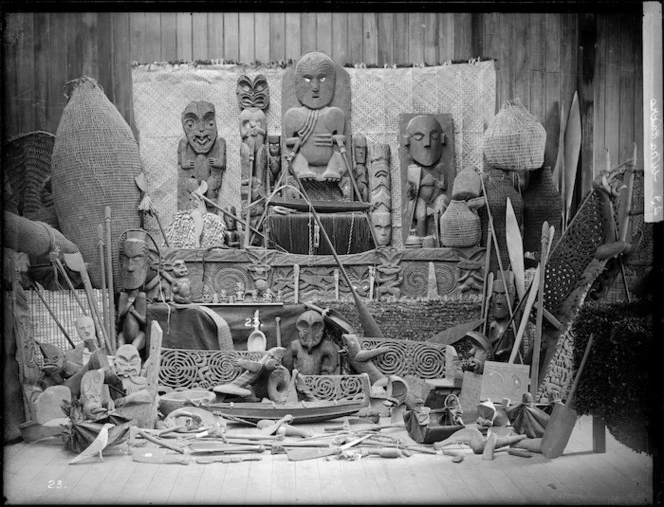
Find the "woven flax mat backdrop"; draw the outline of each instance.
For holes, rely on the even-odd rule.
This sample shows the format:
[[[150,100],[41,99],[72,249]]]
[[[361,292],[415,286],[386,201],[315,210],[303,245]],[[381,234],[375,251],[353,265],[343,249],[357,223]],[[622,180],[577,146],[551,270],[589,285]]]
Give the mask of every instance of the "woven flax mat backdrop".
[[[236,85],[238,77],[243,74],[253,76],[260,73],[266,76],[270,90],[270,103],[267,113],[268,134],[281,134],[281,85],[284,69],[233,65],[152,64],[135,66],[132,73],[135,119],[139,134],[140,153],[148,184],[148,190],[165,228],[170,224],[176,212],[177,172],[177,145],[183,133],[180,117],[185,106],[192,100],[207,100],[215,105],[219,135],[227,141],[227,163],[219,203],[240,206],[240,159],[239,106],[236,99]],[[483,169],[483,132],[496,112],[496,78],[494,61],[416,68],[346,68],[351,78],[351,128],[353,133],[364,133],[369,144],[384,143],[391,145],[391,157],[394,246],[401,247],[401,195],[399,171],[399,114],[404,113],[447,113],[453,116],[455,132],[456,172],[467,167]],[[147,218],[146,225],[147,230],[159,235],[155,219]]]

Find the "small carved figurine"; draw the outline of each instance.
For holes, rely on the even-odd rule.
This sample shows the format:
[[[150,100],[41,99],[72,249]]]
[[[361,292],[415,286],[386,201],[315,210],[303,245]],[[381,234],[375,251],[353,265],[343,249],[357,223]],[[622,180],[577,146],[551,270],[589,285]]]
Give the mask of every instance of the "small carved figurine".
[[[495,348],[498,340],[503,334],[505,335],[495,353],[495,359],[498,361],[506,361],[509,357],[515,338],[513,331],[508,326],[510,320],[509,316],[508,297],[512,302],[514,298],[514,292],[512,284],[507,284],[501,279],[496,279],[493,284],[493,292],[490,307],[490,320],[488,333],[492,348]]]
[[[367,144],[366,137],[362,134],[357,134],[353,136],[353,146],[355,163],[354,172],[355,181],[359,191],[360,197],[363,202],[369,202],[369,178],[367,166]]]
[[[278,183],[281,172],[281,136],[277,135],[268,135],[268,164],[269,172],[268,177],[268,191],[273,191],[277,183]]]
[[[198,206],[190,194],[201,186],[201,182],[205,181],[207,185],[205,197],[216,202],[221,186],[223,173],[226,163],[226,143],[224,139],[218,136],[215,108],[212,103],[205,101],[192,101],[185,108],[182,114],[182,124],[186,136],[180,140],[178,151],[178,210],[187,210]],[[208,211],[217,212],[214,208],[208,204]]]
[[[131,403],[148,403],[152,401],[153,396],[148,390],[147,378],[141,375],[141,359],[137,349],[134,346],[126,344],[118,348],[115,355],[114,364],[115,373],[122,383],[122,388],[124,392],[124,396],[115,399],[116,408]]]
[[[239,248],[240,244],[240,240],[239,235],[237,228],[237,220],[233,217],[236,216],[236,208],[233,206],[227,206],[226,209],[231,215],[225,214],[223,218],[226,228],[225,233],[225,241],[226,245],[232,248]]]
[[[113,402],[110,400],[104,400],[104,384],[105,376],[103,370],[88,370],[83,376],[81,380],[80,391],[80,399],[84,418],[88,420],[95,420],[100,419],[108,415],[109,411],[113,411]]]
[[[180,259],[173,262],[173,273],[175,276],[172,287],[172,297],[174,302],[184,304],[191,302],[191,282],[187,275],[188,275],[188,270],[184,261]]]
[[[127,232],[126,237],[120,248],[122,286],[123,290],[120,294],[118,305],[118,326],[119,332],[117,337],[119,346],[129,343],[141,351],[145,346],[145,328],[147,320],[147,305],[146,294],[140,290],[145,283],[148,267],[148,246],[146,240],[146,232],[132,230]]]
[[[338,349],[331,341],[324,339],[325,324],[323,318],[317,311],[307,310],[298,317],[296,324],[299,339],[291,341],[290,352],[284,357],[284,364],[289,370],[296,369],[299,373],[307,375],[335,374],[338,364]]]

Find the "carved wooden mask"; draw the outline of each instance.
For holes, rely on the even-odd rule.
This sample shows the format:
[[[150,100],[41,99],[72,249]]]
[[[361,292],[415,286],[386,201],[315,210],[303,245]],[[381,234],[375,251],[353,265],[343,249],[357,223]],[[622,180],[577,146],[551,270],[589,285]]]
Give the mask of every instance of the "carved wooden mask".
[[[239,76],[236,88],[236,94],[239,105],[242,109],[251,108],[257,108],[263,110],[269,106],[269,91],[267,79],[264,75],[259,74],[252,78],[246,75]]]
[[[137,377],[139,375],[141,367],[141,359],[138,351],[134,345],[126,344],[119,347],[118,348],[115,355],[114,364],[115,372],[118,377],[125,378]]]
[[[405,144],[409,149],[409,154],[412,160],[424,167],[430,167],[437,163],[441,158],[444,139],[443,129],[437,119],[431,115],[419,115],[412,118],[407,125],[405,138]]]
[[[217,130],[215,108],[212,103],[205,101],[191,101],[185,108],[182,114],[182,123],[185,134],[190,145],[197,154],[206,154],[211,150],[216,140],[218,134]]]
[[[324,322],[322,317],[317,311],[309,310],[301,314],[297,320],[296,325],[298,332],[300,341],[303,346],[307,347],[309,353],[311,353],[312,348],[316,347],[323,340],[324,326]]]
[[[392,235],[392,223],[391,214],[387,212],[374,212],[371,215],[372,226],[374,229],[377,245],[375,246],[380,247],[387,246],[390,244]]]
[[[299,101],[305,106],[311,109],[319,109],[330,104],[334,96],[336,77],[336,69],[334,61],[328,56],[320,52],[310,52],[301,57],[297,63],[295,69],[295,78],[296,95]]]
[[[120,253],[122,287],[126,290],[138,289],[144,284],[147,276],[148,268],[148,246],[146,240],[146,234],[141,231],[130,231],[121,246]]]

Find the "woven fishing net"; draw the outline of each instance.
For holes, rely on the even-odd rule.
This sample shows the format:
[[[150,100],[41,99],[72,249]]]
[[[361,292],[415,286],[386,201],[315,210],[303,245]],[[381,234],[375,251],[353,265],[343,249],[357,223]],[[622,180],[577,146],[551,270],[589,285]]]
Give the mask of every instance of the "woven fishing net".
[[[50,191],[51,159],[55,136],[47,132],[38,131],[16,136],[9,140],[3,148],[3,171],[5,175],[5,181],[11,188],[11,193],[5,203],[5,209],[30,219],[44,222],[58,229],[52,195]]]
[[[493,167],[508,170],[523,171],[536,169],[543,166],[546,137],[546,131],[536,118],[528,112],[518,99],[511,101],[505,101],[499,112],[490,123],[484,135],[484,149],[487,164]]]
[[[268,135],[281,135],[281,82],[285,70],[265,67],[251,67],[231,65],[152,64],[135,66],[133,70],[134,113],[141,142],[140,151],[148,182],[148,191],[165,227],[172,221],[177,211],[176,199],[177,177],[177,144],[183,133],[180,117],[182,110],[191,100],[206,100],[215,104],[219,136],[227,141],[227,166],[218,203],[235,205],[240,210],[240,159],[239,108],[235,94],[237,79],[241,74],[254,75],[259,73],[266,76],[270,89],[270,107],[266,110]],[[361,69],[347,68],[351,84],[351,132],[364,134],[369,144],[390,144],[393,208],[393,241],[401,242],[401,200],[399,152],[399,114],[404,113],[449,113],[453,117],[455,129],[456,172],[466,167],[482,168],[484,128],[495,115],[495,69],[493,61],[420,68]],[[148,217],[145,228],[159,235],[156,220]]]
[[[88,266],[91,282],[100,288],[102,276],[98,250],[98,224],[105,224],[105,207],[110,205],[112,213],[112,252],[115,289],[119,291],[119,238],[123,231],[140,226],[138,207],[141,195],[134,179],[142,172],[138,146],[131,129],[114,105],[108,100],[103,90],[93,79],[84,77],[75,82],[57,130],[52,159],[52,183],[55,208],[63,234],[77,245]]]

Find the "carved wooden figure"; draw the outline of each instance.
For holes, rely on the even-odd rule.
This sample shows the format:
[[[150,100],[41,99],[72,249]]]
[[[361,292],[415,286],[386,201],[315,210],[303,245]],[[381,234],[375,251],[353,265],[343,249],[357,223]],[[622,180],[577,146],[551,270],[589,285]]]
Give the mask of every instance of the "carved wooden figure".
[[[291,106],[284,114],[282,125],[283,142],[286,148],[285,152],[287,156],[294,157],[292,161],[293,168],[300,179],[339,182],[347,171],[346,164],[342,158],[340,147],[346,145],[347,137],[346,133],[350,107],[350,98],[348,92],[344,98],[348,103],[345,108],[339,107],[332,102],[338,102],[336,95],[338,73],[345,73],[344,82],[348,82],[347,75],[329,56],[321,52],[315,51],[304,54],[297,62],[294,69],[294,90],[299,104]],[[288,103],[288,96],[293,91],[285,89],[290,83],[285,79],[282,103]]]
[[[332,342],[324,338],[325,324],[323,318],[317,311],[307,310],[298,317],[296,324],[298,332],[298,339],[292,341],[290,345],[290,351],[284,358],[284,365],[291,370],[296,368],[299,373],[307,375],[335,374],[338,364],[338,349]]]
[[[378,300],[385,299],[390,297],[395,300],[399,299],[401,295],[401,285],[403,281],[403,269],[399,264],[403,255],[394,248],[388,248],[381,252],[380,258],[382,262],[376,269],[376,282],[377,280],[376,294]]]
[[[175,276],[172,287],[172,297],[174,302],[184,304],[191,302],[191,282],[188,276],[188,270],[184,261],[180,259],[173,262],[173,273]]]
[[[281,136],[277,135],[268,135],[268,170],[269,168],[268,177],[268,190],[269,192],[273,191],[279,180],[281,172]]]
[[[387,144],[377,144],[373,146],[371,161],[371,176],[370,180],[371,194],[370,198],[372,207],[371,218],[377,244],[377,247],[382,247],[390,245],[392,238],[392,218],[391,214],[392,210],[390,162],[390,146]]]
[[[510,320],[508,303],[507,299],[510,298],[510,302],[514,305],[514,288],[512,284],[508,283],[501,279],[496,279],[493,284],[493,292],[490,307],[490,321],[488,329],[488,338],[494,348],[498,340],[503,334],[505,335],[495,353],[495,359],[498,361],[505,361],[509,358],[514,342],[515,337],[513,331],[508,326]]]
[[[237,228],[237,220],[233,216],[236,216],[236,208],[233,206],[227,206],[226,208],[233,217],[225,213],[223,219],[226,227],[225,234],[225,241],[226,245],[232,248],[240,248],[240,239],[239,234]]]
[[[366,137],[362,134],[357,134],[353,136],[353,149],[355,165],[353,170],[355,179],[362,201],[369,202],[369,178],[367,164],[367,144]]]
[[[413,236],[410,243],[414,243],[413,239],[426,240],[423,246],[438,246],[433,238],[437,237],[438,223],[449,202],[448,190],[455,175],[453,143],[453,125],[450,115],[438,115],[422,114],[418,115],[402,114],[400,118],[402,137],[402,146],[400,153],[402,180],[402,229],[404,244],[408,244],[408,236]]]
[[[80,385],[80,399],[82,406],[82,412],[85,419],[92,420],[100,419],[108,415],[109,411],[113,411],[113,402],[109,399],[105,399],[104,393],[105,377],[103,370],[88,370],[82,377]]]
[[[242,373],[229,383],[214,387],[213,390],[218,393],[225,394],[230,394],[245,397],[253,395],[253,386],[263,374],[268,374],[280,367],[286,351],[285,347],[273,347],[257,361],[245,359],[239,359],[236,361],[238,366],[244,369]]]
[[[221,186],[223,173],[226,163],[226,140],[218,136],[215,108],[212,103],[205,101],[192,101],[185,108],[182,114],[182,121],[185,137],[180,140],[178,148],[178,210],[185,210],[196,208],[197,204],[190,193],[199,188],[202,181],[207,182],[207,189],[204,195],[209,199],[216,202]],[[208,211],[217,212],[214,208],[208,204]]]
[[[142,231],[130,230],[121,245],[120,254],[122,285],[123,290],[120,294],[118,305],[118,345],[131,344],[141,351],[145,346],[145,330],[147,319],[147,306],[146,293],[141,291],[146,279],[148,267],[148,246],[146,240],[146,232]]]

